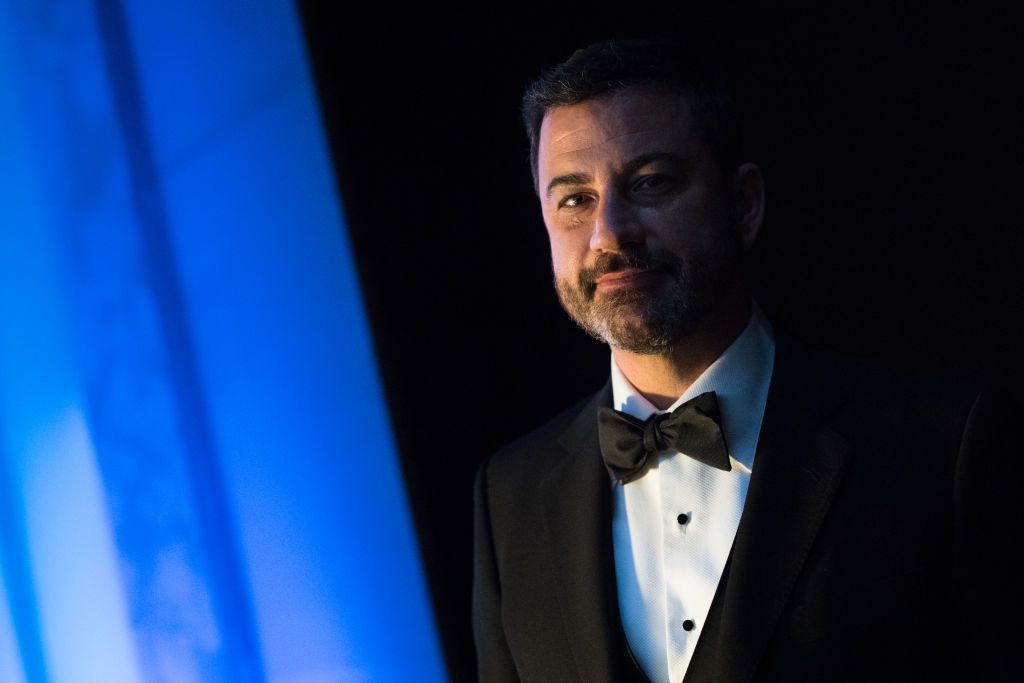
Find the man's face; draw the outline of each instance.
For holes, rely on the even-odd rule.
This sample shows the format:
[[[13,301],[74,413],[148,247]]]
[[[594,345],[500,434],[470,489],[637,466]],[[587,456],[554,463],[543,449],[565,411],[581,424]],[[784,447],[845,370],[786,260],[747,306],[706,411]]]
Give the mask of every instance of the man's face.
[[[652,354],[665,352],[677,341],[697,330],[717,304],[739,287],[740,232],[737,208],[723,173],[699,135],[685,97],[659,88],[631,87],[583,103],[549,109],[541,126],[538,161],[538,182],[544,220],[549,234],[556,288],[563,307],[584,330],[612,346],[635,353]]]

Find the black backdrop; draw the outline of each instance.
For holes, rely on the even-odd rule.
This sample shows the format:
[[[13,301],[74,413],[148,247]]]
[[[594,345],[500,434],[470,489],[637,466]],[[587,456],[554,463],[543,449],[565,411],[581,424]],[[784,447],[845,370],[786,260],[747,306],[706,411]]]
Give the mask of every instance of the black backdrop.
[[[765,169],[768,189],[767,218],[755,256],[754,285],[757,297],[777,329],[851,351],[968,374],[992,372],[1019,382],[1022,232],[1022,183],[1019,24],[974,5],[969,14],[850,3],[844,8],[795,3],[754,10],[736,4],[714,10],[629,4],[614,10],[561,4],[541,8],[405,11],[389,5],[344,12],[340,4],[300,3],[347,218],[445,652],[453,680],[472,680],[473,660],[469,620],[472,475],[480,459],[605,381],[608,351],[576,330],[560,311],[551,287],[546,237],[531,185],[517,107],[523,86],[543,68],[596,38],[660,33],[678,35],[741,71],[751,157]]]

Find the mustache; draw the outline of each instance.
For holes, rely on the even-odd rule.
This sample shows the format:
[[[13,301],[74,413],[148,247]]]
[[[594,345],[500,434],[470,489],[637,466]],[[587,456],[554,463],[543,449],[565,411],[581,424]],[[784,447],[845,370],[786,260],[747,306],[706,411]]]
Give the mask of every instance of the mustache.
[[[668,254],[651,253],[647,251],[631,250],[614,253],[604,253],[599,256],[592,267],[581,269],[578,276],[580,289],[590,296],[596,291],[597,284],[595,280],[604,275],[630,269],[651,271],[673,275],[679,272],[680,265],[677,259]]]

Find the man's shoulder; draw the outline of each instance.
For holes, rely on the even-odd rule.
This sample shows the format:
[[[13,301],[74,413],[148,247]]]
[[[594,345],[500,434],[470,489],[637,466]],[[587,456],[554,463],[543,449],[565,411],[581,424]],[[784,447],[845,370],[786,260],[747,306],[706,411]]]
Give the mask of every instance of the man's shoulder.
[[[866,353],[860,353],[792,339],[785,339],[779,342],[777,368],[782,365],[787,372],[795,367],[800,374],[812,379],[824,389],[830,386],[858,397],[871,396],[901,400],[915,400],[928,396],[938,398],[957,400],[969,395],[974,396],[983,386],[983,379],[958,372],[954,369],[937,367],[911,359],[901,359]]]
[[[535,478],[537,474],[546,472],[563,457],[568,455],[560,442],[563,436],[585,409],[607,390],[607,386],[596,392],[589,394],[576,401],[555,416],[504,446],[485,459],[480,466],[478,476],[486,471],[489,478],[521,481],[528,478]],[[596,430],[596,410],[594,416],[594,426]]]
[[[873,434],[901,432],[907,434],[919,434],[923,431],[956,432],[962,429],[972,406],[988,384],[981,378],[917,361],[849,351],[787,340],[779,345],[779,358],[775,368],[796,377],[772,377],[778,380],[796,384],[807,393],[808,402],[831,401],[838,407],[833,423],[845,425],[845,431]]]

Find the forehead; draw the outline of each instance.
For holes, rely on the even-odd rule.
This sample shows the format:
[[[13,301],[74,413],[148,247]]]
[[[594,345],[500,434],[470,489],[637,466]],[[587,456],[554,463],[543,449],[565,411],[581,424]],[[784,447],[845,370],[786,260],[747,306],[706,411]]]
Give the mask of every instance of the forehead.
[[[553,165],[594,162],[601,160],[628,161],[628,157],[654,152],[669,151],[680,152],[697,143],[691,110],[684,96],[664,89],[648,87],[631,87],[573,105],[554,107],[546,113],[541,126],[538,151],[538,171],[541,176]]]

